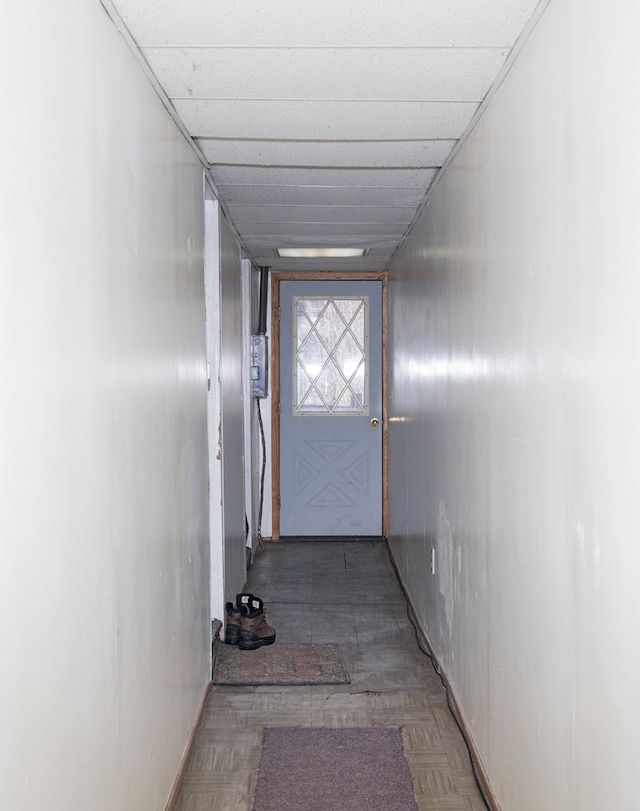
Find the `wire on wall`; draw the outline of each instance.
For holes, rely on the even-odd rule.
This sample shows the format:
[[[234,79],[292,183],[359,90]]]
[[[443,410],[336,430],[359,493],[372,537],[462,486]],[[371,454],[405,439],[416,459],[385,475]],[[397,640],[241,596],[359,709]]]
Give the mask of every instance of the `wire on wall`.
[[[264,428],[261,411],[260,403],[260,399],[256,398],[258,418],[261,440],[262,456],[260,484],[259,503],[257,527],[257,538],[260,549],[264,550],[264,545],[262,537],[262,519],[264,496],[264,489],[266,466],[266,444]]]

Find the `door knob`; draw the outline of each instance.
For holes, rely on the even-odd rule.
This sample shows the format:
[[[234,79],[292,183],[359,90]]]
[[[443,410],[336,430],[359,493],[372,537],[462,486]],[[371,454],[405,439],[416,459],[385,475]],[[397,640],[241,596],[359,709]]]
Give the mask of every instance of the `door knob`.
[[[377,427],[379,424],[379,419],[375,417],[370,420],[371,427]]]

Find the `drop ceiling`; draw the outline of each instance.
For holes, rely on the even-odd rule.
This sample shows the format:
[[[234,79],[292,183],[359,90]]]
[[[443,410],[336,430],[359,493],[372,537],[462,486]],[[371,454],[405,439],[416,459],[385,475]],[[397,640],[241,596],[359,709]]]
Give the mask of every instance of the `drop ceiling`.
[[[277,270],[384,270],[411,227],[440,169],[467,133],[509,61],[510,54],[536,9],[539,0],[331,0],[315,3],[299,0],[102,0],[108,11],[126,27],[128,34],[208,166],[213,184],[247,254],[256,263]],[[365,257],[353,259],[279,259],[277,247],[340,246],[366,248]]]

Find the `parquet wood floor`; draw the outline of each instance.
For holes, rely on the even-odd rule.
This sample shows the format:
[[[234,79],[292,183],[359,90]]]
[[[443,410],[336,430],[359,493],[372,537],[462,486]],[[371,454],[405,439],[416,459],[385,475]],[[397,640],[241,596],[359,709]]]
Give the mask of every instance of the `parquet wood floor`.
[[[383,543],[273,543],[257,554],[249,572],[248,590],[264,599],[269,623],[277,629],[277,642],[338,642],[351,678],[351,685],[302,687],[212,687],[174,811],[251,811],[258,770],[262,730],[266,727],[401,727],[418,808],[423,811],[487,811],[476,785],[464,741],[447,707],[446,694],[427,657],[419,649],[406,612],[406,603]]]

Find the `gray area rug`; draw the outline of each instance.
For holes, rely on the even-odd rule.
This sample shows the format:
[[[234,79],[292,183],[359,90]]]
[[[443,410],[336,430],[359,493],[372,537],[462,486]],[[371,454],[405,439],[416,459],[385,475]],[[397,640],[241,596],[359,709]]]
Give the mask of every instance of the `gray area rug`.
[[[262,750],[253,811],[417,811],[411,775],[404,755],[401,730],[397,728],[328,729],[324,728],[268,728],[264,730]]]
[[[214,684],[243,686],[276,685],[291,686],[300,685],[348,684],[349,680],[338,645],[332,644],[276,644],[245,652],[236,647],[222,644],[218,652],[214,669],[213,678]]]

